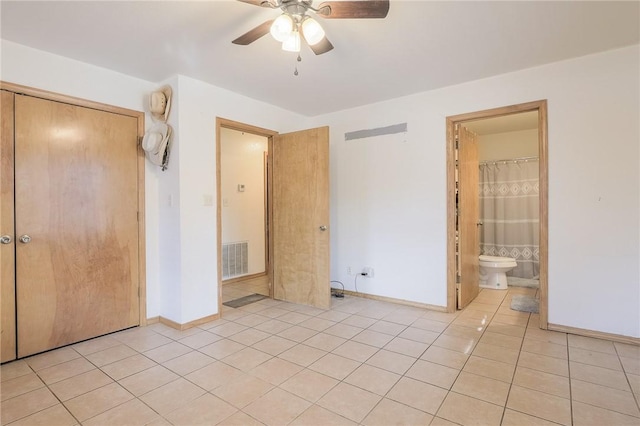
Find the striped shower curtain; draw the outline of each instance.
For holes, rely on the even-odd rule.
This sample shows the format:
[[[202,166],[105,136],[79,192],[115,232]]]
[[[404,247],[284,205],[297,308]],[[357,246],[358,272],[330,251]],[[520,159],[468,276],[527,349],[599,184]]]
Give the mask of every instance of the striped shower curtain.
[[[480,163],[479,172],[480,220],[483,224],[480,231],[481,253],[486,255],[516,258],[518,266],[507,275],[523,278],[539,278],[539,165],[538,159],[530,159]]]

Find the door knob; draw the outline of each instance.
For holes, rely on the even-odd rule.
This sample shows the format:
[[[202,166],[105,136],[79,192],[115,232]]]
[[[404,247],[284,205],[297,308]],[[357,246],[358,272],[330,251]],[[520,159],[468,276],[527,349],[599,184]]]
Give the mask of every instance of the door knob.
[[[326,231],[327,230],[327,226],[323,225],[322,225],[318,228],[322,231]]]
[[[9,235],[2,235],[0,238],[0,243],[5,244],[10,244],[12,240],[11,236]]]
[[[31,237],[30,236],[25,234],[20,237],[20,241],[25,244],[29,243],[31,241]]]
[[[483,226],[483,222],[482,221],[478,221],[480,222],[477,222],[477,226]]]

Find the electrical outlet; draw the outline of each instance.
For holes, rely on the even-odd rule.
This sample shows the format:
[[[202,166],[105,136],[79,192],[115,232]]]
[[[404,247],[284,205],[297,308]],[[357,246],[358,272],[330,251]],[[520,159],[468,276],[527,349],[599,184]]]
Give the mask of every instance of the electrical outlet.
[[[347,274],[348,275],[352,275],[352,270],[351,266],[347,266],[346,270]]]
[[[369,278],[373,278],[374,274],[374,269],[371,267],[364,267],[362,271],[362,272],[365,276]]]

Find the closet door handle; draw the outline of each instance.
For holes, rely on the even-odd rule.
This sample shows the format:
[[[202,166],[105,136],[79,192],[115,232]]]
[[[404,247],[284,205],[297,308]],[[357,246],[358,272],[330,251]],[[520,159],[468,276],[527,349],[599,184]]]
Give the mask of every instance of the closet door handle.
[[[30,236],[25,234],[20,237],[20,241],[25,244],[29,243],[31,241],[31,237]]]
[[[0,238],[0,243],[3,244],[10,244],[12,240],[11,236],[9,235],[2,235]]]

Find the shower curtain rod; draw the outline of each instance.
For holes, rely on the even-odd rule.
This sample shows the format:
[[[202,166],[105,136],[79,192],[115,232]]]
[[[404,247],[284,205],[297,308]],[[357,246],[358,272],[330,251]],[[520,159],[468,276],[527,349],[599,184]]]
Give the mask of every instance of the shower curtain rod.
[[[528,157],[522,157],[507,159],[496,160],[484,161],[478,163],[481,164],[500,163],[513,162],[524,161],[533,160],[537,160],[540,158],[536,156],[530,156]]]

